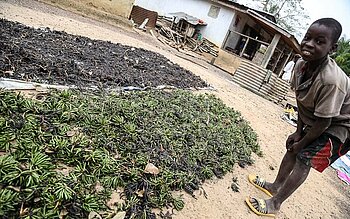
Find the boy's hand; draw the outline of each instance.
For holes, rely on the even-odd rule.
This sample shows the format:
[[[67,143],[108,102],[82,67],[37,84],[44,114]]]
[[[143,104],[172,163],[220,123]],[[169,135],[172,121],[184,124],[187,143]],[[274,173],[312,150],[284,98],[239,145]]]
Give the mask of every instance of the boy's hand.
[[[300,142],[296,142],[292,144],[287,148],[287,151],[292,153],[296,155],[296,154],[300,153],[299,152],[303,147],[303,146]]]
[[[302,137],[300,133],[296,132],[292,134],[287,138],[286,144],[286,148],[289,152],[289,148],[291,148],[294,143],[296,143],[301,140]]]

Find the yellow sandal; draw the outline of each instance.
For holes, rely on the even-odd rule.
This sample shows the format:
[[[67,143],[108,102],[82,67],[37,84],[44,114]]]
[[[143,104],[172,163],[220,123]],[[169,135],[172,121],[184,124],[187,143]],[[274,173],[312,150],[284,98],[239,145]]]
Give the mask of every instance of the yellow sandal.
[[[249,208],[256,214],[260,216],[276,217],[275,216],[275,214],[266,213],[268,212],[266,204],[266,201],[264,199],[260,199],[252,198],[253,199],[257,202],[257,208],[253,206],[253,205],[250,200],[250,198],[246,198],[246,200],[245,201]]]
[[[273,197],[273,195],[267,190],[263,187],[265,185],[266,181],[262,178],[258,176],[253,174],[249,174],[248,177],[249,182],[262,191],[266,194],[271,197]]]

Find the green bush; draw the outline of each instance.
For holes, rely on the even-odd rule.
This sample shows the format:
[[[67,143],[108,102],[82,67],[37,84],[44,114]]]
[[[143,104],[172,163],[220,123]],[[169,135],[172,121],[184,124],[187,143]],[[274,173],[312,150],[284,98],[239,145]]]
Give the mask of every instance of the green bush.
[[[331,56],[334,58],[337,63],[348,76],[350,76],[350,41],[349,39],[345,39],[345,37],[342,37],[338,42],[338,48],[335,54]]]

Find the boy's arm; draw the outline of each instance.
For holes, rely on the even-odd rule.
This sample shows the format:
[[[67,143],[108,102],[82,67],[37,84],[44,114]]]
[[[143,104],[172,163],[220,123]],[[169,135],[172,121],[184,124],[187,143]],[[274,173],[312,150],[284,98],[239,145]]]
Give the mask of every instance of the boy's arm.
[[[296,134],[297,132],[300,136],[301,135],[305,124],[304,123],[300,117],[298,116],[297,127]]]
[[[304,123],[301,119],[299,115],[298,117],[297,124],[297,128],[295,132],[292,134],[288,136],[286,143],[286,147],[288,151],[289,151],[294,143],[300,141],[302,137],[302,132],[304,127]]]
[[[305,136],[299,141],[298,142],[294,142],[289,149],[289,151],[293,151],[294,153],[298,153],[301,149],[307,146],[317,139],[330,125],[332,120],[332,118],[324,118],[318,117],[314,124],[313,125],[309,130]]]

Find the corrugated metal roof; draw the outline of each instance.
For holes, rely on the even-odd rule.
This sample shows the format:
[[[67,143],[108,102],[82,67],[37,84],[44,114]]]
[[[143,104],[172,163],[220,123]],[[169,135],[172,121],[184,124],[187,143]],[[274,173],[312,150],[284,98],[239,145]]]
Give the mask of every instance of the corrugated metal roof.
[[[193,25],[206,25],[206,23],[202,20],[193,16],[187,14],[183,12],[178,12],[174,13],[170,13],[168,14],[176,18],[175,23],[177,23],[181,20],[184,20]]]

